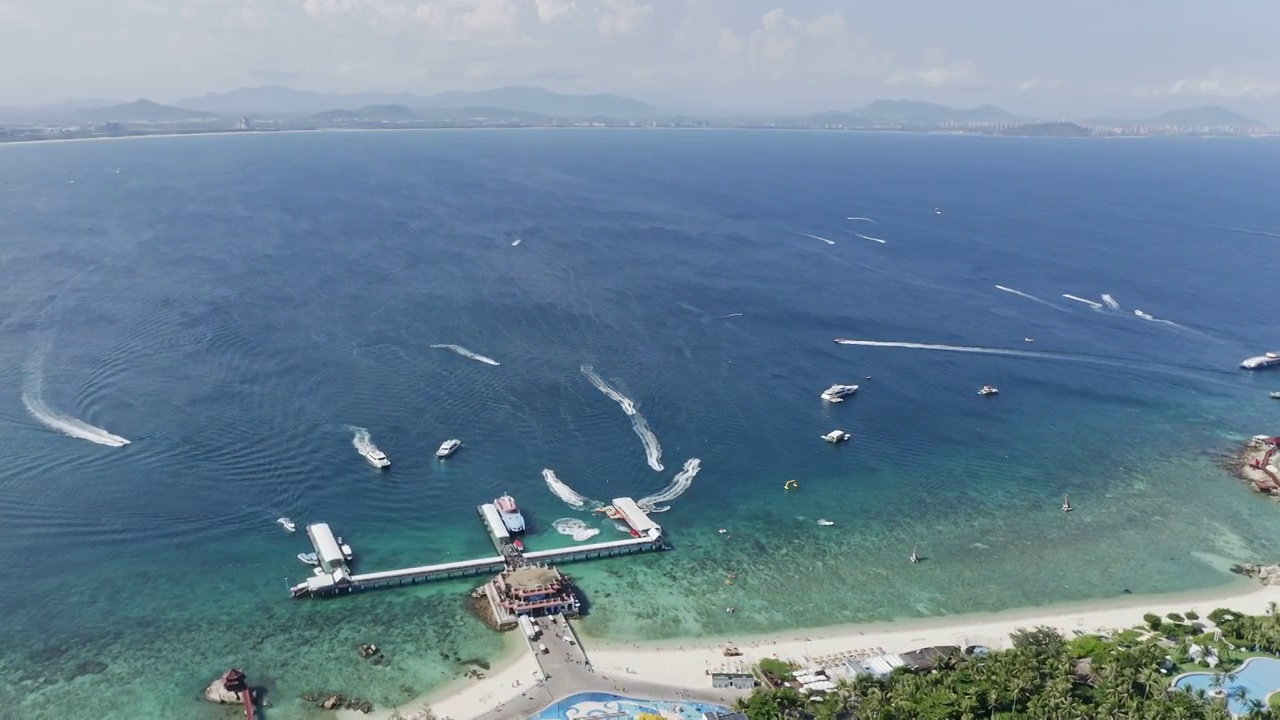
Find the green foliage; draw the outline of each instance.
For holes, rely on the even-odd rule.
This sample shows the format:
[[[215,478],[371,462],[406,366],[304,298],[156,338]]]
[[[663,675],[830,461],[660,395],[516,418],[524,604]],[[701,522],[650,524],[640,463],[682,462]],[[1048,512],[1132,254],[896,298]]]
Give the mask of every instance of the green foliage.
[[[1189,621],[1195,621],[1200,619],[1200,616],[1196,612],[1192,610],[1188,610],[1184,615],[1185,619]]]
[[[1184,616],[1178,613],[1172,612],[1166,615],[1166,618],[1176,623],[1182,623],[1184,619]]]
[[[1144,623],[1153,631],[1158,631],[1162,624],[1162,620],[1159,616],[1152,613],[1148,613],[1143,616]]]
[[[790,680],[793,676],[793,672],[795,668],[794,664],[771,658],[764,658],[759,663],[759,667],[763,672],[770,673],[784,680]]]
[[[1224,608],[1219,608],[1214,610],[1207,616],[1210,621],[1216,625],[1221,626],[1229,618],[1238,618],[1243,617],[1243,614],[1236,611]]]

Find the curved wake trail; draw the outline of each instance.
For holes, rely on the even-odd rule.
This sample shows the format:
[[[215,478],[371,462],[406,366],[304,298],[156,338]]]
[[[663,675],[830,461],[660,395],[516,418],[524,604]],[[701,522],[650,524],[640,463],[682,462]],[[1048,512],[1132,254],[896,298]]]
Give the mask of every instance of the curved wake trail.
[[[851,221],[860,221],[872,223],[875,223],[876,221],[870,218],[858,216],[852,216],[845,219]]]
[[[801,235],[813,239],[822,241],[830,245],[835,245],[836,242],[827,238],[807,233],[798,233]]]
[[[1109,310],[1116,311],[1120,310],[1120,304],[1109,294],[1102,294],[1101,298]]]
[[[1180,325],[1172,321],[1156,318],[1151,315],[1140,310],[1134,310],[1134,314],[1141,319],[1153,322],[1165,324],[1177,327],[1183,327]]]
[[[860,233],[853,233],[858,237],[865,240],[876,242],[881,244],[885,244],[888,242],[886,240],[870,236],[865,235]]]
[[[460,356],[473,360],[495,366],[501,365],[498,361],[483,355],[478,354],[463,347],[453,344],[432,344],[432,348],[449,350]]]
[[[841,338],[835,340],[838,344],[859,346],[914,349],[966,353],[1002,355],[1018,357],[1077,359],[1074,355],[1060,355],[1048,352],[974,346],[965,346],[891,341],[855,340]]]
[[[694,479],[700,470],[700,459],[692,458],[686,461],[681,471],[674,476],[670,484],[661,492],[639,499],[636,504],[647,512],[665,512],[670,507],[660,507],[659,503],[669,502],[679,497],[691,487]]]
[[[1062,297],[1088,305],[1093,309],[1098,310],[1102,308],[1102,304],[1091,300],[1069,294],[1063,294]]]
[[[362,456],[372,451],[378,449],[372,440],[369,430],[365,428],[351,425],[344,426],[353,433],[352,444]]]
[[[1015,289],[1000,285],[994,285],[996,289],[1025,298],[1060,311],[1066,312],[1064,309],[1052,303],[1027,293]]]
[[[74,417],[68,416],[49,408],[43,399],[43,355],[35,355],[28,364],[27,374],[24,380],[21,398],[25,407],[32,416],[47,427],[71,437],[110,447],[121,447],[132,443],[127,439]]]
[[[591,365],[582,365],[580,370],[590,383],[608,397],[618,403],[630,419],[634,431],[640,439],[644,448],[647,462],[651,468],[657,471],[661,471],[665,468],[661,462],[662,451],[658,440],[643,416],[639,414],[634,402],[608,384],[605,380],[595,373]]]
[[[544,467],[542,475],[550,491],[571,507],[575,509],[586,509],[589,505],[593,508],[602,507],[601,503],[587,498],[578,493],[557,477],[553,470]]]
[[[553,526],[558,533],[572,537],[576,541],[581,542],[589,539],[599,534],[600,529],[588,527],[584,521],[576,518],[561,518],[553,522]]]

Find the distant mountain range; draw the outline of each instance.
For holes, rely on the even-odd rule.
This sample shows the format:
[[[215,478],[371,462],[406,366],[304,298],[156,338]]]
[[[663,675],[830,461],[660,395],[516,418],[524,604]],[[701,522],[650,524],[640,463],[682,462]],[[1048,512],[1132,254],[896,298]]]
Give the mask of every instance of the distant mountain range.
[[[887,125],[914,127],[942,126],[952,124],[998,123],[1020,123],[1037,122],[1036,118],[1020,117],[993,105],[984,105],[972,108],[955,108],[927,102],[904,100],[878,100],[863,107],[847,111],[830,111],[807,116],[803,120],[811,123],[849,127]],[[1177,109],[1148,119],[1096,118],[1080,120],[1081,125],[1130,127],[1136,125],[1192,127],[1259,127],[1265,125],[1221,106],[1202,106],[1197,108]]]
[[[222,117],[214,113],[159,104],[144,98],[129,103],[102,107],[76,109],[65,114],[67,118],[83,123],[131,122],[174,122],[208,120],[216,120]]]
[[[270,116],[309,116],[336,110],[401,107],[411,110],[448,109],[475,107],[498,108],[511,112],[528,113],[561,118],[600,118],[643,119],[655,114],[653,108],[646,103],[612,94],[577,95],[557,93],[537,87],[513,86],[473,92],[455,91],[426,96],[403,93],[324,94],[277,86],[261,86],[179,100],[177,106],[225,115]]]

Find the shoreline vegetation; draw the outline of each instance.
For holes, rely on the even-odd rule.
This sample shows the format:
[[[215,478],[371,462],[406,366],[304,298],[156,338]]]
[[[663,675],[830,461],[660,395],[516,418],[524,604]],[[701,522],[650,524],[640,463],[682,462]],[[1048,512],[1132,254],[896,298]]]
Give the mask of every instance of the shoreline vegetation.
[[[1265,616],[1280,600],[1280,587],[1258,585],[1256,581],[1241,579],[1208,590],[1162,595],[1131,595],[1103,600],[983,613],[806,629],[740,637],[676,639],[642,643],[613,640],[578,633],[595,673],[600,677],[600,692],[612,692],[615,680],[671,688],[673,698],[680,691],[707,692],[711,687],[709,672],[731,660],[738,664],[757,666],[762,661],[780,661],[804,668],[811,658],[858,650],[902,653],[933,646],[982,646],[998,652],[1018,652],[1019,632],[1035,631],[1037,645],[1058,646],[1044,635],[1050,631],[1061,636],[1064,646],[1081,638],[1122,637],[1124,643],[1136,638],[1129,629],[1149,625],[1149,618],[1183,617],[1181,624],[1165,620],[1167,631],[1189,623],[1203,623],[1205,628],[1185,637],[1199,637],[1213,629],[1206,621],[1214,611],[1226,607],[1243,616]],[[516,680],[529,678],[538,667],[537,659],[518,636],[507,648],[516,648],[493,662],[491,671],[484,680],[457,679],[396,708],[376,708],[372,716],[350,712],[340,713],[338,717],[419,720],[467,720],[485,715],[501,705],[518,700],[527,686],[516,686]],[[874,715],[874,717],[953,717],[946,714]],[[725,691],[728,706],[736,695],[745,702],[767,702],[742,697],[742,692]],[[1036,717],[1104,717],[1099,715],[1056,715],[1051,713],[1030,715]],[[727,659],[723,651],[731,643],[742,655]],[[1244,659],[1245,650],[1225,651],[1226,657]],[[1021,717],[1007,709],[998,709],[995,717]],[[1276,650],[1280,650],[1280,620],[1277,616]],[[785,717],[747,713],[750,718]],[[1189,714],[1186,718],[1228,716]],[[1156,717],[1138,714],[1105,717]],[[1026,700],[1020,700],[1020,713],[1026,711]],[[1135,658],[1145,658],[1144,651],[1135,651]],[[862,691],[872,687],[863,680]],[[1160,657],[1172,654],[1167,647]],[[846,717],[838,714],[817,717]]]

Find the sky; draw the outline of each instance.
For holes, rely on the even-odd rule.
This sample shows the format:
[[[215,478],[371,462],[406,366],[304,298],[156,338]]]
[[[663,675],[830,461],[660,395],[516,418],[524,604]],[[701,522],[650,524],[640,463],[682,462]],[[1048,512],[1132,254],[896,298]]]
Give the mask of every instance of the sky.
[[[993,103],[1019,113],[1049,118],[1136,114],[1217,103],[1280,124],[1280,1],[1265,0],[810,0],[0,0],[0,106],[50,103],[70,98],[174,100],[243,86],[280,85],[325,92],[470,90],[521,84],[574,93],[610,92],[684,110],[807,111],[848,109],[879,98],[921,99],[961,106]]]

